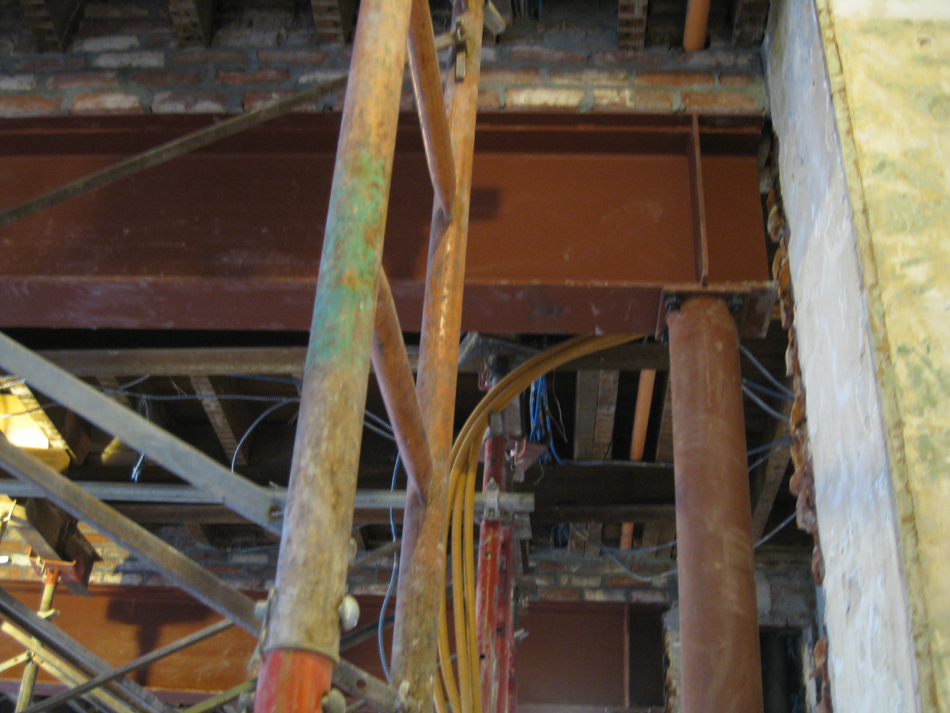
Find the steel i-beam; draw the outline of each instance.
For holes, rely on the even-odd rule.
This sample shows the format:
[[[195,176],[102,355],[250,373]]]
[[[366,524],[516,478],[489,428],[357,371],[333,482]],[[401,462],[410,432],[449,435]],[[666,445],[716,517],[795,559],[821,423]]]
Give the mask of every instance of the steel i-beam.
[[[745,433],[736,324],[724,299],[711,296],[698,296],[686,300],[677,311],[668,312],[673,416],[673,435],[680,620],[682,643],[683,713],[762,713],[763,705]]]
[[[269,616],[255,706],[257,713],[318,710],[329,685],[333,666],[339,661],[340,617],[338,610],[345,594],[349,546],[375,311],[375,300],[389,196],[411,1],[365,0],[360,9],[333,176],[304,379],[275,588]]]

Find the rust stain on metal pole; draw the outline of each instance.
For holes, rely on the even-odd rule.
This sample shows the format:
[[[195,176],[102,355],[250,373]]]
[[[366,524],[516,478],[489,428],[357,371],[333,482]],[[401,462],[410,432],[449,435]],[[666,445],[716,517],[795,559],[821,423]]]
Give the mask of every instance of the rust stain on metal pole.
[[[429,3],[425,0],[413,0],[411,10],[408,43],[409,64],[429,170],[437,198],[446,214],[451,216],[456,190],[456,175],[452,152],[452,148],[446,113]]]
[[[311,329],[274,594],[271,604],[258,691],[268,692],[267,705],[257,704],[258,713],[292,710],[319,710],[323,686],[300,687],[294,680],[314,675],[314,656],[329,663],[339,661],[340,624],[338,610],[344,596],[357,473],[375,310],[377,282],[387,213],[411,0],[364,0],[360,12],[334,170]]]
[[[725,302],[719,297],[698,296],[686,300],[679,311],[668,314],[672,392],[674,464],[684,713],[761,713],[763,706],[749,492],[737,328]]]
[[[433,615],[444,592],[445,543],[442,537],[447,516],[448,457],[452,447],[459,341],[470,201],[482,34],[483,0],[455,1],[453,12],[453,23],[461,23],[468,41],[464,48],[456,50],[454,79],[448,83],[446,95],[457,186],[451,218],[441,208],[437,200],[433,208],[417,385],[424,424],[431,448],[434,470],[426,502],[409,496],[404,517],[402,568],[397,595],[397,615],[394,632],[393,685],[409,682],[410,711],[427,710],[431,704],[436,676],[437,618]],[[465,77],[458,77],[460,67]]]
[[[399,449],[403,465],[409,477],[410,485],[408,495],[426,500],[432,475],[432,457],[423,423],[414,380],[399,321],[393,296],[386,274],[382,269],[379,274],[374,336],[371,355],[373,367]]]

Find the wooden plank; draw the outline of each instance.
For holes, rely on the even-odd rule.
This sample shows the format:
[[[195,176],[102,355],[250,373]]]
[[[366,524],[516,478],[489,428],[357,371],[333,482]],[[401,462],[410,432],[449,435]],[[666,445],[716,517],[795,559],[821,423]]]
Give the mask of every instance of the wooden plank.
[[[176,29],[180,46],[210,46],[213,35],[215,21],[214,0],[169,0],[169,12]]]
[[[208,376],[191,376],[191,382],[196,395],[208,397],[201,399],[201,403],[227,456],[228,461],[240,466],[247,465],[246,451],[244,447],[236,454],[238,442],[242,431],[239,423],[245,419],[241,419],[237,413],[237,402],[232,401],[226,402],[216,398],[218,392]]]
[[[576,460],[593,461],[609,460],[611,456],[613,434],[619,379],[619,370],[580,370],[577,375],[577,397],[575,403],[575,420],[574,451]]]
[[[584,556],[588,558],[595,558],[600,556],[602,537],[604,527],[603,523],[595,522],[587,522],[586,527],[587,536],[584,547]]]
[[[35,36],[38,50],[42,52],[55,51],[64,51],[81,18],[84,0],[20,0],[20,6]]]
[[[664,402],[662,408],[656,455],[655,459],[657,463],[673,463],[673,440],[672,433],[673,429],[672,418],[672,398],[670,381],[667,374],[667,380],[665,391]]]
[[[656,371],[651,369],[643,369],[640,373],[638,381],[638,387],[631,438],[630,461],[643,461],[645,445],[652,403],[656,375]],[[630,549],[633,543],[634,523],[623,523],[620,540],[620,549]]]
[[[763,534],[780,488],[791,459],[791,443],[775,450],[769,457],[763,466],[759,467],[756,477],[760,484],[752,515],[752,533],[753,541],[758,540]],[[791,412],[792,402],[786,402],[781,409],[786,418],[776,422],[773,428],[769,430],[763,445],[779,440],[789,435],[789,419]]]
[[[660,542],[661,530],[660,523],[656,522],[645,523],[642,540],[640,546],[642,548],[649,548],[657,546]]]
[[[574,460],[585,461],[593,460],[593,443],[596,420],[597,399],[599,382],[598,371],[582,370],[577,372],[576,381],[574,444]]]
[[[25,411],[30,411],[29,415],[49,441],[50,448],[66,450],[72,459],[76,456],[59,430],[42,407],[32,391],[25,383],[15,383],[8,387],[11,393],[19,399]]]

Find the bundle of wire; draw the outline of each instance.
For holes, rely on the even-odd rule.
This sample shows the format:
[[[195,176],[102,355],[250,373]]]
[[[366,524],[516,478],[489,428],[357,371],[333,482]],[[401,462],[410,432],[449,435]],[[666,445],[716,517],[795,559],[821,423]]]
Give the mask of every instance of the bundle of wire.
[[[542,375],[566,363],[595,352],[634,340],[636,336],[618,336],[577,337],[566,341],[527,361],[502,379],[477,406],[462,428],[456,440],[449,460],[450,468],[449,497],[450,513],[445,536],[451,552],[453,621],[457,658],[457,678],[450,647],[446,599],[442,598],[439,623],[439,656],[442,684],[435,687],[435,703],[438,713],[481,713],[478,646],[475,616],[474,503],[479,455],[490,415],[499,412]]]

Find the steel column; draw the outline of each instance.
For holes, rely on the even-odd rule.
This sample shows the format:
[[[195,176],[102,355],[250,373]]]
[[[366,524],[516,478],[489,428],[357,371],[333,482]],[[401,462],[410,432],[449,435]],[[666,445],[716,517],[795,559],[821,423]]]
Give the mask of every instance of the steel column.
[[[501,520],[499,512],[494,512],[495,518],[483,520],[480,526],[476,588],[476,618],[480,665],[482,713],[508,713],[514,702],[509,700],[512,674],[513,635],[512,608],[512,527]],[[499,493],[505,489],[505,437],[491,436],[485,441],[485,459],[483,491],[487,495],[492,492]]]
[[[737,328],[724,299],[700,295],[686,300],[678,310],[668,313],[673,416],[674,471],[676,499],[680,623],[682,639],[683,713],[761,713],[763,708],[749,492]]]
[[[417,385],[423,420],[432,453],[433,473],[427,499],[413,493],[410,482],[403,524],[403,541],[393,642],[392,680],[396,686],[408,681],[409,711],[429,710],[437,674],[438,617],[433,616],[444,593],[445,531],[448,509],[448,458],[452,446],[460,328],[473,163],[484,0],[454,1],[453,24],[462,27],[467,40],[464,47],[456,48],[454,78],[447,83],[446,98],[456,181],[455,199],[451,212],[444,212],[437,198],[433,208]]]
[[[360,9],[333,176],[288,492],[288,504],[258,686],[257,713],[317,710],[328,687],[333,664],[339,660],[340,624],[338,610],[345,592],[349,546],[375,311],[375,300],[389,196],[411,1],[365,0]]]

